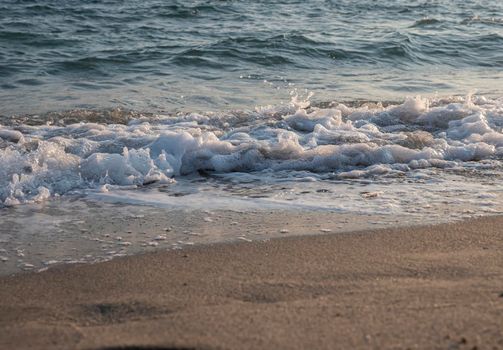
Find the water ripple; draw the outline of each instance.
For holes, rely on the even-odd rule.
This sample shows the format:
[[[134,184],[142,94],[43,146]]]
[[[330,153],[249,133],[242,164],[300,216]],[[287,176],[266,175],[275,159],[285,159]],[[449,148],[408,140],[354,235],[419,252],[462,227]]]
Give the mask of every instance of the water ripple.
[[[80,0],[4,0],[0,5],[0,77],[9,79],[0,85],[0,113],[4,114],[86,106],[105,107],[119,104],[138,109],[153,107],[157,109],[182,108],[250,108],[250,104],[277,103],[289,98],[291,89],[309,89],[325,100],[334,95],[347,98],[395,98],[417,93],[451,95],[477,89],[486,94],[501,94],[503,29],[503,3],[498,0],[480,2],[407,0],[362,1],[342,0],[284,0],[248,2],[243,0],[227,1],[205,0],[186,1]],[[116,83],[106,94],[93,88],[105,80]]]

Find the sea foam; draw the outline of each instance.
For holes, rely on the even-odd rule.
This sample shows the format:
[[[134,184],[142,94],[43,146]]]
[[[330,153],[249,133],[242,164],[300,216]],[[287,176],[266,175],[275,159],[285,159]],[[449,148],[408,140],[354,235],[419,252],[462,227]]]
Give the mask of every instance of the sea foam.
[[[32,126],[18,123],[0,126],[0,203],[5,206],[39,201],[77,191],[138,187],[156,183],[169,184],[179,178],[199,172],[218,174],[235,174],[269,172],[305,172],[307,178],[314,174],[327,173],[339,178],[356,179],[389,174],[405,174],[416,169],[473,168],[473,162],[490,161],[493,168],[498,168],[503,151],[503,102],[499,99],[467,96],[464,100],[456,97],[440,100],[429,100],[421,97],[409,98],[400,104],[383,105],[368,103],[356,107],[336,102],[325,108],[310,105],[304,101],[294,101],[286,106],[257,108],[253,111],[241,111],[222,113],[159,115],[132,119],[126,124],[106,124],[83,121],[77,124]]]

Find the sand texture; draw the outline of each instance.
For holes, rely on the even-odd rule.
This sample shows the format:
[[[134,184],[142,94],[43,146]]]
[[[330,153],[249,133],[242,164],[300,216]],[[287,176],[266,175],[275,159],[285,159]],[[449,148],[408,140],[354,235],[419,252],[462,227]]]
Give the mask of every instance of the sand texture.
[[[503,217],[491,217],[461,223],[415,228],[402,228],[354,233],[289,238],[260,242],[198,246],[178,251],[162,252],[122,258],[98,264],[54,268],[41,273],[30,273],[0,278],[0,349],[312,349],[408,349],[503,349]]]

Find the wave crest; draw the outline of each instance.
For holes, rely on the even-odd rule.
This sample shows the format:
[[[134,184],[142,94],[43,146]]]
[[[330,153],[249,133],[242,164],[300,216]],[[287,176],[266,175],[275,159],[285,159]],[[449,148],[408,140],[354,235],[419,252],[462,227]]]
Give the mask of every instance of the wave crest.
[[[400,104],[367,104],[355,106],[332,102],[328,108],[313,107],[304,101],[293,100],[290,105],[257,108],[254,112],[247,112],[165,115],[147,115],[102,111],[103,120],[97,118],[98,112],[82,111],[81,115],[88,120],[66,125],[27,125],[19,121],[0,127],[0,201],[6,205],[45,199],[49,196],[62,195],[74,190],[108,188],[115,186],[141,186],[156,182],[168,184],[179,177],[201,171],[221,173],[295,170],[320,173],[329,172],[336,176],[347,177],[348,172],[379,166],[382,172],[406,172],[421,168],[436,168],[463,167],[469,162],[489,160],[499,163],[503,152],[503,104],[501,100],[482,97],[442,100],[428,100],[416,96]]]

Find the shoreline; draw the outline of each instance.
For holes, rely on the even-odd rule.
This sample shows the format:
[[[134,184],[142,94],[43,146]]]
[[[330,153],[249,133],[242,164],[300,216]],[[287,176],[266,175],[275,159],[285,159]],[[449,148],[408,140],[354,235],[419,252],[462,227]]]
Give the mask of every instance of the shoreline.
[[[0,242],[2,246],[0,253],[0,276],[33,271],[42,271],[58,265],[102,262],[123,256],[135,255],[158,250],[174,250],[197,245],[224,242],[268,240],[272,238],[315,234],[351,232],[395,226],[416,225],[424,222],[420,216],[397,217],[393,215],[286,209],[217,209],[209,210],[178,208],[168,208],[65,199],[58,201],[50,201],[36,205],[14,207],[3,211],[0,223]]]
[[[267,242],[224,243],[191,247],[178,251],[157,252],[120,258],[98,264],[56,267],[40,273],[24,274],[0,278],[0,348],[107,349],[133,347],[141,349],[158,348],[193,348],[197,349],[308,348],[328,349],[339,348],[448,348],[463,349],[503,347],[503,331],[500,327],[503,309],[503,237],[498,229],[503,223],[503,216],[481,218],[458,223],[272,239]]]

